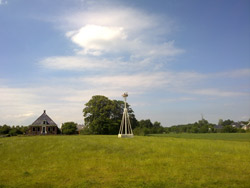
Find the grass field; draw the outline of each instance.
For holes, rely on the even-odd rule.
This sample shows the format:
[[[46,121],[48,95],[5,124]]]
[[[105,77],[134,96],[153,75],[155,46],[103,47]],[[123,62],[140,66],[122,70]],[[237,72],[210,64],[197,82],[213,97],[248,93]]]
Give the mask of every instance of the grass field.
[[[200,134],[182,133],[178,134],[174,133],[169,133],[171,134],[153,134],[148,136],[165,137],[183,138],[188,139],[201,139],[216,140],[220,140],[237,141],[241,141],[245,142],[249,141],[250,143],[250,133],[243,134],[229,133],[217,133],[213,134],[209,133]]]
[[[0,187],[66,187],[116,187],[120,188],[143,187],[161,188],[168,187],[203,187],[233,187],[237,188],[244,187],[250,187],[250,134],[177,134],[170,134],[168,135],[141,137],[139,136],[132,139],[118,139],[117,136],[41,136],[19,137],[0,138]]]

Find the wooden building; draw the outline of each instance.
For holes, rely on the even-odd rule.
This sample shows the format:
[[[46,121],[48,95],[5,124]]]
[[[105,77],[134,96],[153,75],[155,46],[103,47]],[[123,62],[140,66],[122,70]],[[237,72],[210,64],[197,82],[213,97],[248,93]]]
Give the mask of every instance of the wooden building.
[[[36,120],[29,126],[28,134],[31,135],[53,135],[57,134],[58,130],[57,124],[46,114],[46,110],[44,110],[44,113]]]

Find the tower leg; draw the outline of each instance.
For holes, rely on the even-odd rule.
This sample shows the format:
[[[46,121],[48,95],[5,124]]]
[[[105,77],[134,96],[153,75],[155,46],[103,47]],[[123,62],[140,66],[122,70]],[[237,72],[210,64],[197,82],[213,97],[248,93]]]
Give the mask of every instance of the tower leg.
[[[120,128],[118,136],[119,138],[124,137],[133,137],[133,134],[131,124],[129,118],[128,112],[126,108],[124,110],[122,119]]]

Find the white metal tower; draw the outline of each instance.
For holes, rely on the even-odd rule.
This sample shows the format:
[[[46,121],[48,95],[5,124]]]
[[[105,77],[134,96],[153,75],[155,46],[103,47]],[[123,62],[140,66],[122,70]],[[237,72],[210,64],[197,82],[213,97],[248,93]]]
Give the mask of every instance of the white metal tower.
[[[128,93],[125,93],[122,95],[124,99],[124,108],[123,115],[120,128],[118,136],[118,138],[127,137],[131,138],[132,136],[133,138],[133,134],[131,124],[129,119],[129,115],[126,107],[126,98],[128,97]]]

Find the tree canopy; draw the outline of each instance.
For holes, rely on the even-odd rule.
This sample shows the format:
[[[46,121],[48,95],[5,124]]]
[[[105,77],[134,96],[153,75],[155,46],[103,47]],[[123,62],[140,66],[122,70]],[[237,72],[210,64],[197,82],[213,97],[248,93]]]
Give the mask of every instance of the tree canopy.
[[[6,125],[2,125],[4,126],[0,126],[0,135],[8,135],[6,134],[13,136],[19,135],[21,134],[25,134],[28,129],[28,127],[26,126],[11,126],[13,127]]]
[[[85,108],[83,110],[83,114],[86,128],[84,128],[89,130],[85,132],[88,132],[94,134],[118,134],[122,117],[123,113],[124,106],[124,102],[122,101],[115,100],[111,100],[105,96],[97,95],[95,96],[94,96],[85,104]],[[132,127],[133,129],[138,124],[133,111],[132,108],[131,109],[128,103],[127,107]]]
[[[63,123],[61,128],[62,130],[62,134],[70,135],[71,134],[76,134],[77,126],[77,124],[73,122],[66,122],[64,123]]]

